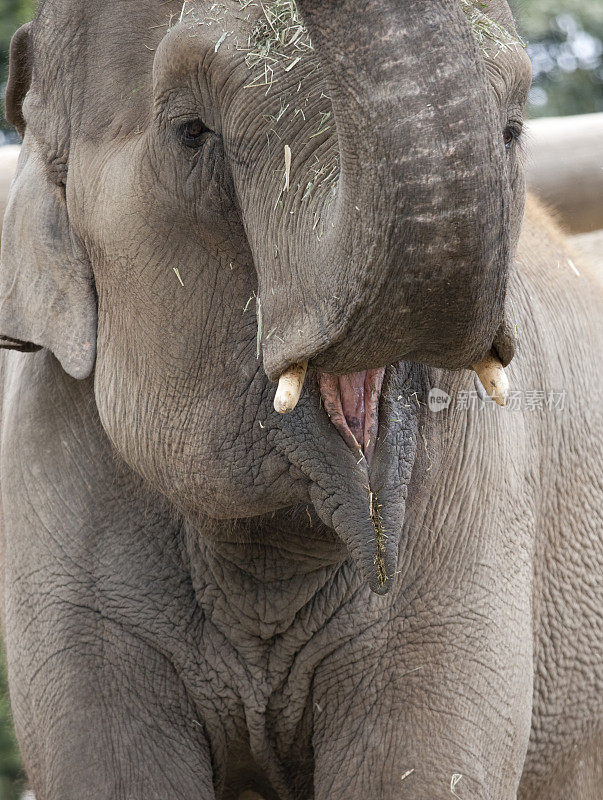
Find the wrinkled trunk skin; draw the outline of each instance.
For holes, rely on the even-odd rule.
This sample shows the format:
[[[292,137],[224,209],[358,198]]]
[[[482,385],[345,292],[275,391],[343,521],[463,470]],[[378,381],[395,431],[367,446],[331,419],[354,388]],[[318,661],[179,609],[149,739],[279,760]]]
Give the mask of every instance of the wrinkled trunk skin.
[[[468,366],[488,349],[502,320],[509,248],[507,204],[500,125],[476,43],[458,3],[445,0],[430,3],[393,0],[341,0],[327,4],[314,0],[300,0],[299,4],[317,52],[333,106],[341,167],[336,201],[322,209],[325,235],[317,238],[308,206],[304,223],[297,222],[296,243],[289,245],[288,260],[274,258],[268,247],[255,253],[265,330],[276,329],[280,335],[263,342],[264,366],[272,380],[291,363],[310,357],[317,368],[339,374],[380,366],[403,359],[455,368]]]

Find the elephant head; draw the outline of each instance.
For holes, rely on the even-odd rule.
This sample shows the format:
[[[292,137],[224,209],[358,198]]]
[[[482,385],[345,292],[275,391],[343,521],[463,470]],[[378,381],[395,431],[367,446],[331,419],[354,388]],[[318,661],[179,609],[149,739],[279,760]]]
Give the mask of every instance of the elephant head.
[[[505,315],[505,290],[523,211],[524,185],[517,144],[531,72],[505,1],[436,0],[432,2],[281,0],[243,0],[130,3],[114,0],[45,0],[33,22],[14,36],[7,100],[8,115],[25,136],[6,219],[0,280],[0,332],[7,347],[48,347],[74,379],[94,375],[95,397],[103,426],[122,457],[187,517],[238,518],[312,502],[324,524],[340,535],[375,591],[387,591],[396,558],[418,422],[410,403],[397,403],[401,364],[424,364],[452,369],[469,368],[494,346],[505,363],[513,356]],[[310,363],[304,392],[295,410],[282,418],[273,411],[274,381],[292,365]]]

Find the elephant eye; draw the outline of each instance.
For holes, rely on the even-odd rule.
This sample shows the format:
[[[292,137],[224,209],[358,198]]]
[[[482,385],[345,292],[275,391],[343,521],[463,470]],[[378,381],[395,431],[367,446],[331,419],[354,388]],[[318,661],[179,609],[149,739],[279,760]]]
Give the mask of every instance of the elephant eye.
[[[178,137],[182,144],[190,148],[197,148],[202,144],[209,130],[200,119],[194,119],[188,121],[181,125],[178,131]]]
[[[508,125],[503,132],[503,139],[504,145],[506,149],[510,149],[514,141],[518,139],[520,135],[520,130],[514,126]]]

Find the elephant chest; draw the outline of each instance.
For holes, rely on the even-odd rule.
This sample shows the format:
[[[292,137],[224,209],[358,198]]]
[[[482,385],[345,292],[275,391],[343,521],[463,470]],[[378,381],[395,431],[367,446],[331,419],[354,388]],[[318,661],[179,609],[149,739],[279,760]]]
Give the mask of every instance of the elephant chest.
[[[357,638],[379,617],[377,609],[371,610],[357,598],[331,605],[320,595],[316,606],[312,601],[298,613],[287,628],[272,636],[258,637],[258,629],[247,617],[244,621],[235,613],[226,614],[214,594],[210,613],[197,626],[198,644],[179,668],[180,676],[208,734],[223,787],[248,786],[250,780],[269,798],[269,786],[282,798],[289,798],[291,791],[308,795],[313,767],[313,739],[319,718],[324,712],[323,692],[316,694],[315,683],[323,685],[331,663],[341,665],[355,662]],[[337,595],[340,580],[342,594],[347,595],[348,577],[345,565],[331,584],[330,593]],[[368,660],[378,663],[379,653],[375,649]]]

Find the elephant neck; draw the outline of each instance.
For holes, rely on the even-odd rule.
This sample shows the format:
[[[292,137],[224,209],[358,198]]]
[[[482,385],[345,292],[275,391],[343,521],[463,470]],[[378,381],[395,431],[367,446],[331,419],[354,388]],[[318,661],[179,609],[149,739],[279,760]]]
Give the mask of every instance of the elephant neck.
[[[230,637],[236,629],[245,636],[266,641],[295,629],[300,617],[307,619],[318,617],[313,610],[319,603],[324,612],[326,594],[329,607],[343,603],[350,594],[350,587],[357,584],[346,548],[334,533],[318,522],[314,513],[303,508],[293,513],[279,512],[273,516],[233,521],[212,521],[201,527],[190,524],[185,525],[186,550],[193,585],[199,604],[206,613]]]

